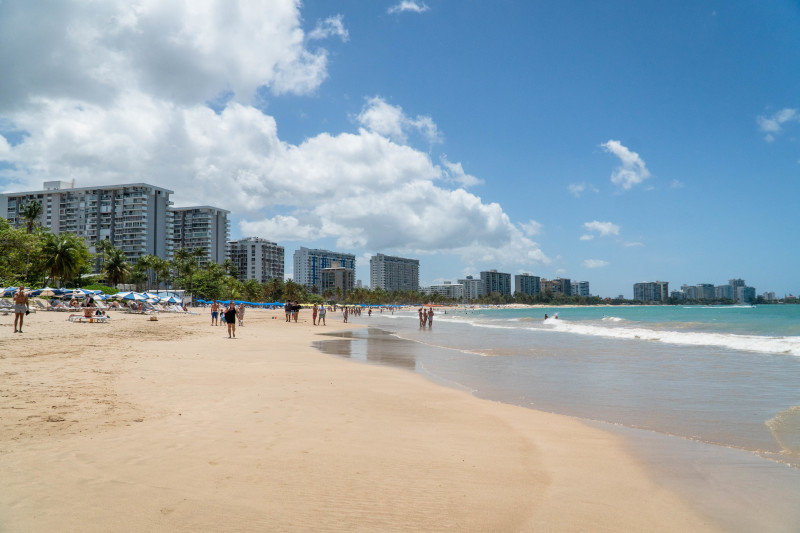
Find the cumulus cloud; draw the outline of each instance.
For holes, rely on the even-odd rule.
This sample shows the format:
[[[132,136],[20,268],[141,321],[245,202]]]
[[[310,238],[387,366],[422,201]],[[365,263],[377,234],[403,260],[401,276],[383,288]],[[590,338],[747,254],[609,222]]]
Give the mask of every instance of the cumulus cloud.
[[[610,140],[605,143],[601,144],[605,151],[612,153],[620,159],[621,165],[615,169],[611,176],[611,182],[625,190],[631,189],[635,185],[640,183],[650,177],[650,174],[646,167],[644,162],[636,152],[633,152],[616,140]]]
[[[343,42],[349,41],[349,31],[344,27],[343,20],[343,16],[340,14],[318,22],[316,28],[309,33],[308,38],[314,40],[325,39],[334,36],[339,36]]]
[[[797,109],[785,108],[768,117],[762,115],[757,117],[757,122],[761,131],[766,133],[765,138],[766,142],[771,142],[775,139],[775,135],[779,134],[782,130],[784,124],[788,122],[800,122],[800,114]]]
[[[618,236],[621,227],[611,222],[602,222],[594,220],[595,221],[584,223],[583,226],[589,231],[597,234],[602,237],[614,235]],[[591,234],[589,237],[592,238]],[[587,239],[582,239],[583,240],[589,240]]]
[[[581,196],[587,190],[595,193],[599,192],[597,188],[589,184],[583,182],[581,183],[577,183],[569,184],[568,187],[569,192],[575,196],[576,198]]]
[[[418,132],[428,143],[437,143],[441,141],[441,137],[436,125],[429,116],[419,115],[415,118],[411,118],[404,113],[401,107],[388,104],[383,98],[376,96],[368,99],[356,119],[358,123],[372,131],[388,137],[397,142],[402,143],[407,142],[409,132]]]
[[[426,4],[417,2],[413,0],[402,0],[401,2],[389,8],[387,12],[390,14],[395,14],[405,12],[423,13],[429,10],[429,8]]]
[[[305,47],[298,0],[255,0],[237,3],[234,9],[226,0],[201,0],[189,2],[161,2],[150,0],[110,0],[102,2],[66,2],[53,4],[24,2],[0,2],[0,51],[0,69],[3,73],[3,89],[0,93],[0,113],[26,106],[31,96],[43,98],[68,98],[101,104],[111,103],[123,91],[133,90],[182,104],[204,101],[230,89],[240,101],[251,101],[259,87],[267,87],[273,94],[314,92],[327,76],[327,53],[324,49],[310,50]]]
[[[591,259],[587,259],[582,262],[582,267],[591,269],[604,267],[609,265],[609,262],[603,260]]]
[[[534,236],[540,234],[544,225],[534,220],[530,220],[525,223],[520,223],[519,225],[525,235],[530,236]]]
[[[444,167],[448,180],[461,186],[468,187],[483,184],[483,180],[471,175],[465,173],[462,164],[458,162],[454,163],[449,161],[445,154],[440,157],[441,163]]]
[[[8,43],[8,32],[22,35],[7,22],[12,13],[32,22],[27,29],[42,39],[25,41],[31,49],[26,61],[19,61],[18,47],[0,46],[0,64],[8,67],[0,100],[0,124],[4,131],[24,132],[13,144],[0,136],[0,177],[7,190],[40,190],[43,181],[75,179],[78,187],[142,181],[171,189],[177,205],[212,204],[232,211],[245,235],[309,243],[321,238],[334,238],[339,248],[351,250],[386,250],[421,254],[452,253],[476,262],[527,266],[551,261],[531,238],[534,223],[515,225],[499,204],[486,202],[464,189],[481,181],[444,156],[435,163],[429,154],[407,145],[408,137],[414,134],[429,142],[439,142],[442,137],[430,116],[410,117],[378,96],[366,100],[355,132],[319,133],[296,145],[280,139],[276,120],[255,107],[244,96],[261,86],[277,92],[305,93],[318,87],[327,74],[325,50],[308,51],[296,0],[260,0],[231,9],[229,3],[210,0],[179,4],[145,1],[135,2],[103,2],[95,12],[80,3],[53,6],[53,14],[35,5],[23,14],[18,3],[0,2],[0,41]],[[51,72],[34,63],[65,52],[67,68],[56,67]],[[232,93],[212,109],[207,102],[225,91]],[[61,35],[41,28],[62,28]],[[337,35],[334,22],[325,27]],[[69,21],[78,25],[67,32]]]

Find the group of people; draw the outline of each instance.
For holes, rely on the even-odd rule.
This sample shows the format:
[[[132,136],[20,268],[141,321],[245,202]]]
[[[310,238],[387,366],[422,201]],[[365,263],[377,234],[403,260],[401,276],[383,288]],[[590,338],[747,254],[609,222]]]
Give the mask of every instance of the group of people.
[[[425,310],[423,306],[419,310],[419,323],[421,328],[426,327],[424,326],[432,327],[433,320],[434,314],[432,307],[427,310]]]
[[[211,306],[211,326],[222,325],[227,325],[228,338],[235,338],[235,333],[236,323],[238,319],[239,326],[243,326],[245,310],[245,304],[241,303],[238,307],[232,299],[224,308],[215,300]]]
[[[325,305],[319,305],[315,303],[312,309],[312,321],[314,325],[326,325],[326,318],[327,310]]]

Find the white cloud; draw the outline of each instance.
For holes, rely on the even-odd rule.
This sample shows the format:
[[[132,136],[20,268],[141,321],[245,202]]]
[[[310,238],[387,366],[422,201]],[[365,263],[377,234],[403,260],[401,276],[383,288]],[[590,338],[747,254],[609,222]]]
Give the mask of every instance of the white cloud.
[[[371,131],[378,133],[400,143],[407,142],[409,132],[416,131],[429,143],[442,142],[437,126],[430,117],[419,115],[413,119],[405,115],[401,107],[388,104],[383,98],[376,96],[367,100],[362,110],[356,118],[357,122]]]
[[[685,187],[685,184],[679,180],[675,179],[670,183],[670,188],[675,189],[680,189]]]
[[[532,236],[540,234],[544,225],[532,219],[525,223],[520,223],[519,225],[525,235]]]
[[[349,31],[344,27],[343,20],[343,16],[341,14],[327,18],[322,21],[318,21],[317,26],[308,34],[308,38],[314,40],[326,39],[332,36],[336,36],[340,37],[342,41],[347,42],[349,39]]]
[[[389,8],[387,12],[391,14],[406,12],[422,13],[428,11],[429,7],[423,3],[419,3],[413,0],[402,0],[401,2]]]
[[[623,246],[628,247],[636,247],[645,245],[641,242],[633,241],[627,241],[623,243]]]
[[[757,120],[760,130],[766,133],[765,138],[766,142],[771,142],[775,139],[775,135],[779,134],[782,130],[783,124],[790,122],[800,122],[800,114],[797,109],[785,108],[773,114],[772,117],[758,116]]]
[[[580,183],[568,184],[568,191],[576,197],[580,197],[582,193],[588,190],[596,193],[600,191],[595,187],[589,184],[584,182]]]
[[[591,269],[604,267],[609,265],[609,262],[603,260],[591,259],[587,259],[582,262],[582,267]]]
[[[445,168],[445,172],[448,177],[448,180],[463,187],[468,187],[483,184],[483,180],[475,177],[464,172],[463,167],[461,163],[452,163],[447,159],[446,155],[442,155],[440,159],[442,164]]]
[[[619,226],[610,222],[593,221],[582,224],[586,229],[592,232],[594,232],[602,236],[619,235],[620,227]]]
[[[276,120],[247,102],[255,87],[268,87],[274,92],[310,92],[320,85],[326,74],[326,52],[306,50],[296,0],[260,0],[232,10],[227,2],[208,0],[177,4],[144,0],[131,4],[121,1],[96,4],[97,13],[84,4],[57,4],[49,11],[33,2],[31,12],[21,12],[18,3],[0,2],[0,43],[10,44],[8,32],[20,38],[19,46],[0,46],[0,64],[6,67],[0,103],[0,119],[4,129],[25,132],[13,147],[0,136],[0,156],[10,165],[0,171],[7,190],[39,190],[43,181],[76,179],[78,187],[142,181],[169,188],[177,205],[211,204],[230,210],[244,233],[279,241],[335,238],[340,248],[430,254],[451,253],[485,264],[530,266],[551,261],[531,238],[535,223],[514,224],[498,203],[488,203],[463,188],[481,182],[464,171],[461,163],[442,157],[437,165],[430,155],[405,144],[412,133],[431,143],[442,138],[433,120],[425,115],[411,118],[379,97],[368,99],[358,119],[362,127],[355,132],[320,133],[294,145],[280,139]],[[215,112],[205,103],[226,90],[235,95]],[[12,13],[31,23],[22,33],[7,23]],[[69,32],[52,36],[42,28],[65,28],[74,23]],[[52,65],[48,58],[63,55],[64,65]],[[30,49],[23,62],[17,51]],[[24,39],[26,30],[38,39]]]
[[[225,0],[200,0],[189,2],[160,2],[153,0],[110,0],[102,2],[67,2],[50,5],[27,2],[0,2],[0,70],[3,74],[3,89],[0,93],[0,112],[27,107],[31,98],[65,98],[106,105],[114,101],[121,92],[134,91],[185,105],[208,100],[223,91],[231,91],[237,100],[250,102],[259,87],[266,86],[275,94],[313,92],[327,76],[327,52],[323,49],[311,51],[305,48],[298,0],[255,0],[237,3],[235,9]]]
[[[581,235],[580,240],[583,241],[588,241],[594,239],[594,235],[588,234],[583,234],[585,235]]]
[[[618,141],[614,140],[610,140],[601,145],[605,150],[617,156],[623,164],[615,169],[611,176],[612,183],[627,190],[640,183],[650,177],[650,174],[646,167],[644,162],[638,154],[629,150]]]

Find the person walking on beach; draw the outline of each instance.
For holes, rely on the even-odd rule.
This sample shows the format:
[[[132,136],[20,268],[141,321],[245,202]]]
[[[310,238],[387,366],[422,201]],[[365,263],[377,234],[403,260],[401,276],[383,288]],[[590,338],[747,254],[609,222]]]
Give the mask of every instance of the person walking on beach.
[[[24,291],[24,286],[20,286],[17,291],[13,296],[14,310],[15,317],[14,320],[14,333],[23,333],[22,329],[23,325],[24,317],[29,311],[28,305],[29,301],[27,295]]]
[[[243,326],[243,322],[245,311],[245,304],[241,303],[238,308],[237,311],[237,319],[238,317],[239,326]]]
[[[343,309],[343,322],[346,323],[348,322],[348,309],[349,308],[345,307]]]
[[[427,316],[426,317],[426,313],[424,317],[424,308],[421,307],[419,310],[419,323],[420,327],[424,327]]]
[[[219,311],[219,307],[218,302],[214,301],[211,306],[211,324],[212,326],[219,325],[218,320]]]
[[[235,333],[237,312],[236,305],[232,299],[224,313],[224,319],[227,325],[227,329],[229,337],[227,338],[235,338]]]
[[[292,302],[287,300],[287,301],[284,306],[285,314],[285,319],[286,323],[291,321],[292,307]]]
[[[324,304],[320,306],[319,313],[319,324],[322,325],[326,325],[325,320],[326,312],[326,308]]]
[[[428,327],[432,327],[434,312],[432,308],[433,307],[430,307],[428,313]]]
[[[318,308],[317,304],[315,303],[312,310],[312,319],[313,325],[317,326],[316,319],[317,321]]]

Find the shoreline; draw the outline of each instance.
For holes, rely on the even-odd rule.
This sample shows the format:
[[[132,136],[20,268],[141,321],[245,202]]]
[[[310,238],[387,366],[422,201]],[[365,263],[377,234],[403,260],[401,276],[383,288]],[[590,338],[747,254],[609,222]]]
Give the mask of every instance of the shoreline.
[[[222,328],[210,328],[206,316],[159,315],[159,322],[146,322],[146,317],[112,313],[112,324],[70,324],[62,314],[40,312],[27,318],[25,336],[13,337],[4,319],[0,325],[5,382],[1,399],[0,466],[8,475],[0,495],[0,529],[11,531],[88,530],[385,530],[647,530],[658,531],[715,530],[714,525],[694,511],[678,495],[662,488],[627,450],[622,438],[571,418],[485,400],[431,382],[419,375],[371,365],[355,365],[311,348],[319,332],[301,311],[300,324],[286,324],[276,312],[248,310],[237,340],[224,338]],[[331,317],[327,332],[354,328]]]

